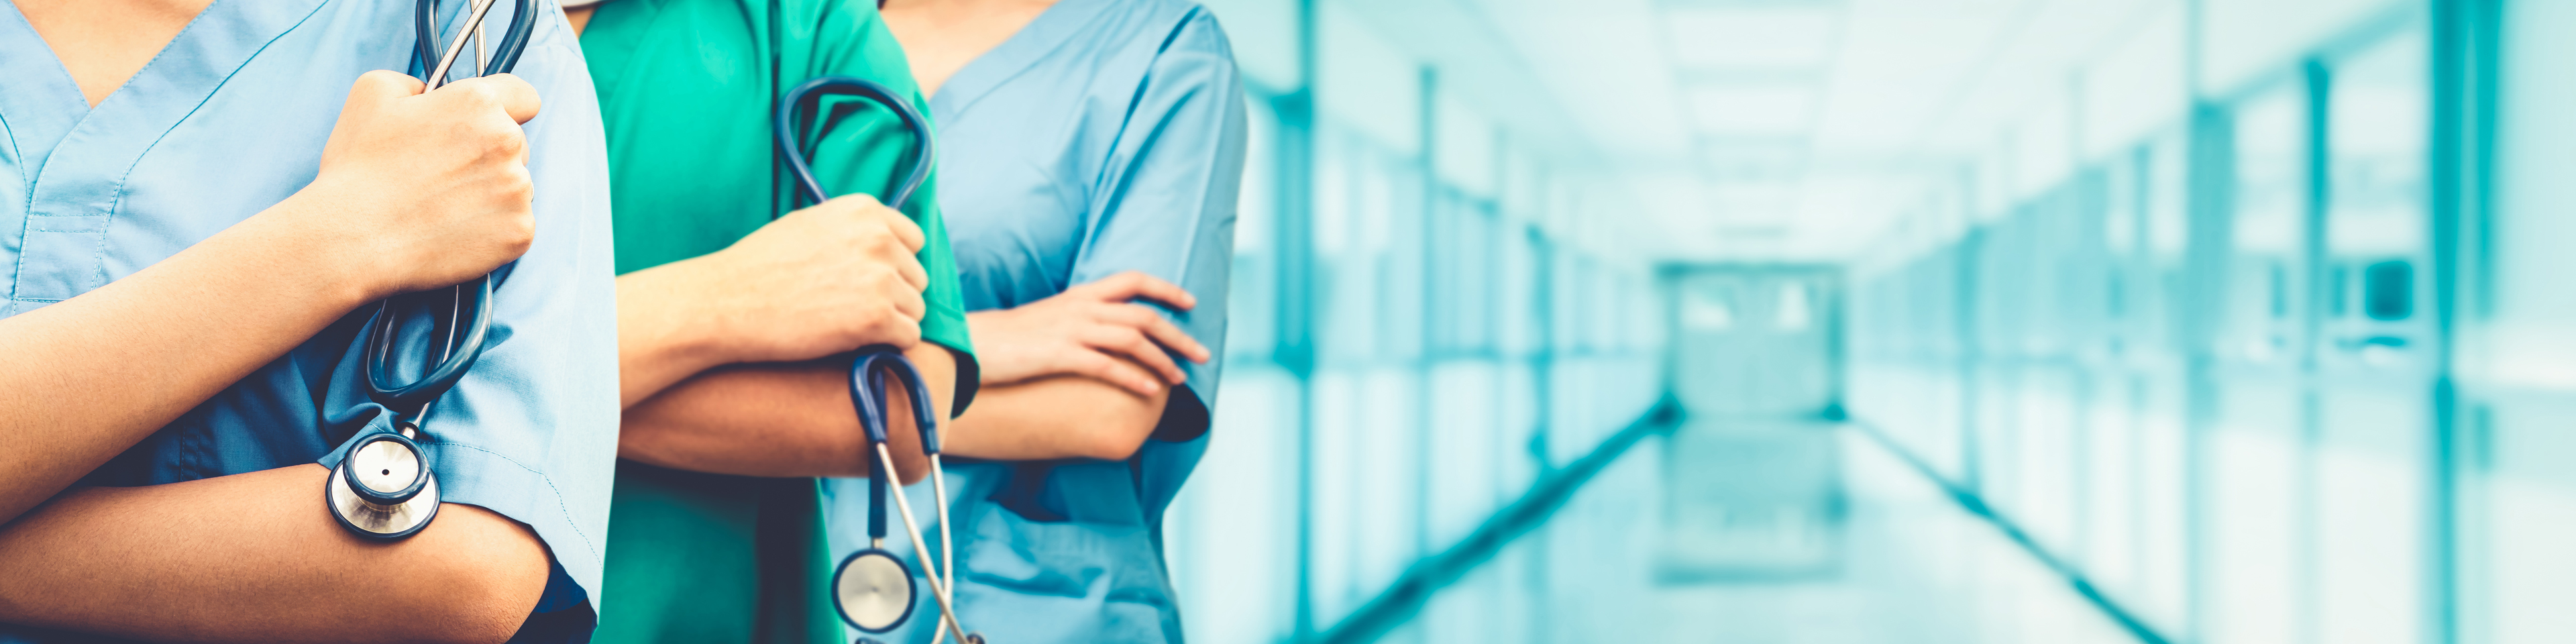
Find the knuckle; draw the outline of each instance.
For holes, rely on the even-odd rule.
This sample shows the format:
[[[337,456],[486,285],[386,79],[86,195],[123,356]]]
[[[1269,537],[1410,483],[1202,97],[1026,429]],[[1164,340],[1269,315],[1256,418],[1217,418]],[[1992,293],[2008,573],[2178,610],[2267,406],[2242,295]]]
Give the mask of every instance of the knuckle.
[[[518,133],[505,128],[481,126],[471,128],[480,155],[486,159],[507,158],[514,158],[524,144],[524,140]]]
[[[474,107],[498,109],[504,105],[505,99],[501,88],[492,81],[481,79],[468,79],[457,83],[464,91],[461,97]]]

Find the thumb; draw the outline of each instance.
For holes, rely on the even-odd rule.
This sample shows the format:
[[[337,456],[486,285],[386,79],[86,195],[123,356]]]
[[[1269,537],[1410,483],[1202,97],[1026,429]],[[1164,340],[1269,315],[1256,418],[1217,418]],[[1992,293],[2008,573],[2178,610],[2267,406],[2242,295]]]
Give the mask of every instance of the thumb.
[[[541,100],[536,89],[519,76],[504,73],[461,80],[447,85],[441,89],[468,89],[491,98],[516,122],[524,124],[538,114],[541,104]]]
[[[422,94],[425,84],[418,79],[408,75],[388,70],[375,70],[364,73],[354,82],[347,102],[352,105],[376,105],[396,99]]]

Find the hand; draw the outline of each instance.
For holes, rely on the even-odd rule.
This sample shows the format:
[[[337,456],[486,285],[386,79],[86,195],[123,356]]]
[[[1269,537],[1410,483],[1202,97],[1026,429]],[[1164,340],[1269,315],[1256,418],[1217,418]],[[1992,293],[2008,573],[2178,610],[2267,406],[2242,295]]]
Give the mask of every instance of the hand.
[[[713,316],[708,338],[725,362],[792,362],[818,358],[874,344],[889,344],[908,349],[919,342],[929,277],[916,255],[926,242],[923,230],[906,216],[866,195],[851,195],[793,212],[741,239],[727,249],[692,261],[698,299]]]
[[[1158,394],[1165,386],[1185,383],[1186,375],[1163,349],[1167,348],[1194,362],[1205,364],[1211,357],[1209,350],[1148,307],[1132,301],[1145,298],[1184,312],[1195,307],[1195,297],[1181,287],[1143,273],[1131,271],[1067,289],[1062,293],[1018,308],[969,314],[968,318],[984,385],[1003,385],[1053,375],[1068,374],[1096,378],[1149,397]]]
[[[518,77],[503,75],[463,80],[425,94],[420,80],[381,69],[363,75],[354,85],[324,149],[316,179],[288,201],[296,207],[271,210],[300,218],[294,225],[329,231],[343,243],[334,246],[355,252],[368,299],[456,284],[489,272],[525,253],[534,239],[533,186],[527,166],[528,149],[522,125],[540,109],[535,89]]]

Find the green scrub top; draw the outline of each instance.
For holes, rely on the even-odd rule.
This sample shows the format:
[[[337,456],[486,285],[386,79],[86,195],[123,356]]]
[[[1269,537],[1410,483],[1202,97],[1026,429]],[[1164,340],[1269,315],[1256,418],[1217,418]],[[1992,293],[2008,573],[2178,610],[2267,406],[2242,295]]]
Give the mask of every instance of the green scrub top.
[[[581,37],[607,132],[617,269],[621,274],[720,250],[800,203],[773,151],[770,109],[784,88],[822,74],[874,79],[923,105],[902,52],[868,0],[620,0],[601,4]],[[828,593],[831,567],[814,479],[768,479],[680,471],[620,460],[616,477],[596,641],[610,643],[846,643]],[[889,192],[911,159],[913,139],[891,113],[861,101],[832,98],[809,145],[816,175],[834,194]],[[959,353],[957,409],[971,400],[976,380],[953,257],[930,184],[903,208],[927,234],[919,259],[932,277],[922,337]]]

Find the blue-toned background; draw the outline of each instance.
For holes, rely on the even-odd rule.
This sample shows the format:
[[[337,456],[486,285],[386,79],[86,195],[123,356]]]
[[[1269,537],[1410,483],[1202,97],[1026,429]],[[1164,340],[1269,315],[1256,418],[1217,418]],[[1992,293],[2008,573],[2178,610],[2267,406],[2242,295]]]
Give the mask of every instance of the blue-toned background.
[[[1252,91],[1252,141],[1234,275],[1229,357],[1211,448],[1165,526],[1187,632],[1195,642],[1531,642],[2457,644],[2576,642],[2576,250],[2576,2],[2538,0],[1214,0]]]

